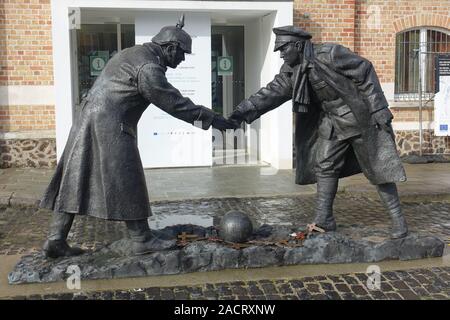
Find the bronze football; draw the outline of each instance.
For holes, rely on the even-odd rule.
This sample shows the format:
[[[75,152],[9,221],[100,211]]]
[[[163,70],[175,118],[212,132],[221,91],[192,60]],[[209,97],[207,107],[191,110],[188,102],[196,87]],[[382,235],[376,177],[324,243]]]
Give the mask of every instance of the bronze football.
[[[235,242],[239,243],[248,241],[251,236],[253,232],[253,226],[251,221],[249,217],[244,213],[240,211],[228,211],[224,216],[221,221],[219,231],[219,235],[222,240],[230,242]]]

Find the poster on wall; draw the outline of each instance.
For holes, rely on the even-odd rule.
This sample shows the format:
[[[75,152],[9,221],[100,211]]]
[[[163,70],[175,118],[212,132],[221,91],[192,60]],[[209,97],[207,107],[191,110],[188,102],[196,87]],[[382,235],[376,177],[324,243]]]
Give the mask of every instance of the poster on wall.
[[[436,136],[450,136],[450,55],[438,55],[436,58],[436,72],[436,92],[434,104],[434,111],[435,129],[434,131]]]
[[[206,131],[173,117],[151,104],[144,113],[138,125],[138,146],[144,168],[184,167],[199,166],[212,166],[212,134],[211,129]],[[191,13],[185,15],[185,25],[183,29],[192,36],[192,54],[186,54],[185,59],[176,69],[168,68],[166,74],[168,81],[180,91],[182,95],[189,98],[196,104],[211,108],[211,40],[210,32],[211,28],[209,15],[201,13]],[[175,25],[179,19],[179,14],[175,12],[145,12],[136,17],[135,22],[136,44],[150,42],[152,37],[165,25]]]

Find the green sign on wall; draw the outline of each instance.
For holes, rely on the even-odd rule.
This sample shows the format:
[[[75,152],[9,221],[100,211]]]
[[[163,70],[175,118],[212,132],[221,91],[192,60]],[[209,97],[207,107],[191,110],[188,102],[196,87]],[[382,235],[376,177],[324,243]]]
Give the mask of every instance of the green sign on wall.
[[[92,76],[96,76],[100,75],[101,72],[109,59],[109,52],[107,51],[97,51],[95,55],[89,56],[90,62],[90,75]]]
[[[218,65],[217,63],[218,69],[218,75],[221,76],[228,75],[232,75],[233,73],[233,57],[231,56],[219,56],[218,59]]]

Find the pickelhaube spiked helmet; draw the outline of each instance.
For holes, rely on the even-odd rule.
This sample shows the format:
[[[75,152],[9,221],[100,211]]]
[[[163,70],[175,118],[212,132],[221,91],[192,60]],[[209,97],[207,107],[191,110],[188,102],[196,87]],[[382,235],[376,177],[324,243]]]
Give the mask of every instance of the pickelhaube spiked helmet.
[[[192,40],[189,34],[182,29],[184,25],[184,13],[180,18],[180,19],[176,26],[166,26],[161,29],[159,33],[152,38],[152,42],[157,44],[162,45],[172,42],[178,43],[181,48],[187,53],[191,53],[192,45]]]

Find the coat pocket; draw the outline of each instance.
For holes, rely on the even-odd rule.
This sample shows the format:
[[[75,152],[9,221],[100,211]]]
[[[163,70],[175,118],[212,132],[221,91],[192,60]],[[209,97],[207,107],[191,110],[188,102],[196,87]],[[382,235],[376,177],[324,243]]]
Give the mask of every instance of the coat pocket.
[[[327,83],[324,81],[319,81],[317,82],[311,82],[312,87],[316,90],[319,90],[323,88],[327,87]]]
[[[343,105],[339,107],[335,110],[336,115],[341,116],[347,115],[347,114],[351,112],[351,110],[349,106],[347,105]]]
[[[121,132],[123,132],[127,134],[133,136],[131,137],[137,138],[136,132],[134,128],[130,125],[126,123],[122,122],[120,125]]]

